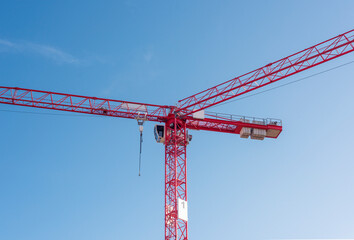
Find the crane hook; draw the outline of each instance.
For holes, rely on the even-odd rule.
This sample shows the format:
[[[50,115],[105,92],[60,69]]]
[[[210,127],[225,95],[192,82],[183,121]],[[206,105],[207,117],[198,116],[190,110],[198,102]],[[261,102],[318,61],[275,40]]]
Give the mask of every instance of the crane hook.
[[[141,159],[142,151],[143,135],[143,129],[144,129],[143,125],[146,119],[146,113],[144,117],[141,117],[140,114],[136,117],[136,119],[138,123],[140,135],[140,144],[139,161],[139,176],[141,176]]]

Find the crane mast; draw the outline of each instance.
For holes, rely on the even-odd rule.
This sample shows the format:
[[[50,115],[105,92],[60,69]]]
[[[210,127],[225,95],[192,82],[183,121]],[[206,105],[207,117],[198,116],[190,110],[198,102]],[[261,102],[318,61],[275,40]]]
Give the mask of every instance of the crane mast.
[[[185,121],[179,119],[172,115],[167,121],[165,125],[166,136],[165,145],[165,239],[188,239],[188,226],[187,203],[187,158],[186,154],[187,150],[187,130]]]
[[[157,141],[164,144],[165,148],[165,240],[188,240],[188,210],[187,187],[187,146],[192,139],[187,130],[199,130],[238,134],[243,138],[251,137],[252,139],[277,138],[282,131],[282,122],[278,119],[260,119],[251,117],[205,112],[207,108],[211,107],[293,75],[342,56],[354,51],[354,29],[335,37],[253,71],[178,101],[177,106],[158,105],[85,96],[13,87],[0,86],[0,103],[4,104],[96,115],[151,121],[165,124],[155,126],[155,137]]]

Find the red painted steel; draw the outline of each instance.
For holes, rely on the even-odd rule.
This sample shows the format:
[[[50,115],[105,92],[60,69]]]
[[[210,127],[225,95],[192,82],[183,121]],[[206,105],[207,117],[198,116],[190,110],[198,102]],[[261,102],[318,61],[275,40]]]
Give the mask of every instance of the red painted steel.
[[[187,201],[187,181],[186,148],[188,143],[187,129],[200,130],[239,134],[243,127],[267,130],[267,137],[277,138],[282,130],[282,124],[280,120],[274,119],[261,119],[215,113],[206,113],[204,119],[195,119],[191,114],[195,112],[215,105],[285,78],[320,64],[354,51],[354,29],[338,36],[258,69],[179,101],[177,106],[166,106],[124,101],[92,97],[20,88],[12,87],[0,87],[0,103],[15,105],[63,111],[133,119],[142,118],[148,121],[165,122],[165,227],[165,240],[188,240],[187,221],[178,219],[177,198]]]
[[[177,202],[177,198],[187,201],[187,163],[186,165],[187,158],[186,154],[187,138],[186,122],[173,116],[166,122],[165,133],[166,138],[165,145],[165,240],[187,240],[188,236],[187,221],[178,219]]]
[[[268,132],[276,132],[276,135],[266,135],[267,138],[277,138],[282,131],[282,121],[279,119],[274,119],[270,118],[266,119],[260,118],[249,117],[233,115],[216,113],[205,113],[206,119],[195,119],[189,116],[185,117],[186,121],[186,128],[194,130],[201,130],[219,132],[235,134],[240,134],[240,132],[243,127],[250,128],[264,129]]]
[[[241,95],[265,86],[313,67],[344,55],[354,51],[354,30],[352,30],[347,32],[287,57],[272,63],[253,71],[235,78],[211,88],[191,96],[183,99],[178,102],[179,111],[184,115],[188,115],[200,110],[202,110],[226,101]]]
[[[145,119],[151,121],[163,122],[167,116],[170,110],[169,106],[164,106],[149,104],[116,100],[68,94],[45,91],[12,87],[4,87],[0,86],[0,103],[23,106],[56,110],[80,113],[126,118],[134,119],[137,117],[147,118]]]
[[[176,108],[172,106],[165,106],[140,103],[108,99],[60,93],[12,87],[0,87],[0,103],[14,105],[55,110],[98,115],[125,118],[135,119],[138,117],[143,118],[148,121],[162,122],[166,122],[168,118],[168,114]],[[186,118],[188,128],[195,130],[205,130],[229,133],[239,134],[239,127],[237,131],[232,130],[237,126],[254,127],[254,125],[246,123],[241,123],[230,115],[220,115],[207,114],[208,118],[203,120],[194,119],[190,117]]]

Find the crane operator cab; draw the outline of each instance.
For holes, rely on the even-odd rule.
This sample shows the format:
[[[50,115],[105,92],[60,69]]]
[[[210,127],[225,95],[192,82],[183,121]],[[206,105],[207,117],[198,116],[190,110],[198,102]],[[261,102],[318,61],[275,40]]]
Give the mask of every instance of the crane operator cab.
[[[165,126],[163,125],[155,125],[154,130],[154,134],[156,142],[160,143],[164,143],[165,141]]]
[[[164,125],[157,124],[154,128],[154,133],[155,139],[157,143],[165,143],[165,138],[166,138],[165,134],[166,134],[165,130],[165,126]],[[192,135],[188,134],[188,130],[187,132],[187,145],[192,139]]]

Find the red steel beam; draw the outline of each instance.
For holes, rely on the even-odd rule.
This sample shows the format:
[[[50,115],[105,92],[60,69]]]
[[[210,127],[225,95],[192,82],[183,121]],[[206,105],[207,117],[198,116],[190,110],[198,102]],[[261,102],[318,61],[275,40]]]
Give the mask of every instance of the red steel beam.
[[[170,110],[170,107],[157,105],[132,102],[108,99],[60,93],[13,87],[6,87],[0,86],[0,103],[6,104],[23,106],[71,112],[117,117],[134,119],[138,117],[143,118],[149,121],[164,122]]]
[[[144,118],[148,121],[162,122],[166,122],[168,114],[172,109],[173,112],[173,107],[148,104],[100,98],[44,91],[29,89],[9,87],[0,87],[0,103],[5,104],[15,105],[55,110],[107,116],[134,119],[138,117]],[[274,125],[267,125],[267,119],[261,119],[266,125],[257,126],[251,123],[254,118],[248,118],[250,123],[242,122],[243,116],[239,116],[213,113],[207,113],[205,119],[201,120],[190,117],[185,118],[187,129],[222,132],[226,133],[239,134],[242,127],[247,127],[263,129],[279,129],[279,127]],[[277,123],[282,123],[279,119]]]
[[[225,82],[189,97],[183,99],[178,102],[178,109],[182,115],[186,116],[198,111],[202,110],[226,101],[241,95],[265,86],[318,65],[329,61],[354,51],[354,29],[345,33],[313,46],[304,50],[272,63],[258,69]]]
[[[187,202],[187,158],[186,154],[187,150],[187,134],[185,122],[172,116],[166,123],[165,159],[165,240],[188,240],[188,219],[183,220],[178,217],[178,198]]]
[[[267,134],[265,137],[270,138],[277,138],[282,131],[282,121],[278,119],[273,119],[269,118],[267,119],[250,117],[231,115],[227,114],[213,113],[207,113],[206,118],[202,119],[196,119],[192,117],[188,116],[185,118],[186,122],[186,128],[193,130],[199,130],[219,132],[226,133],[236,134],[240,134],[242,127],[251,128],[262,129],[266,130]]]

